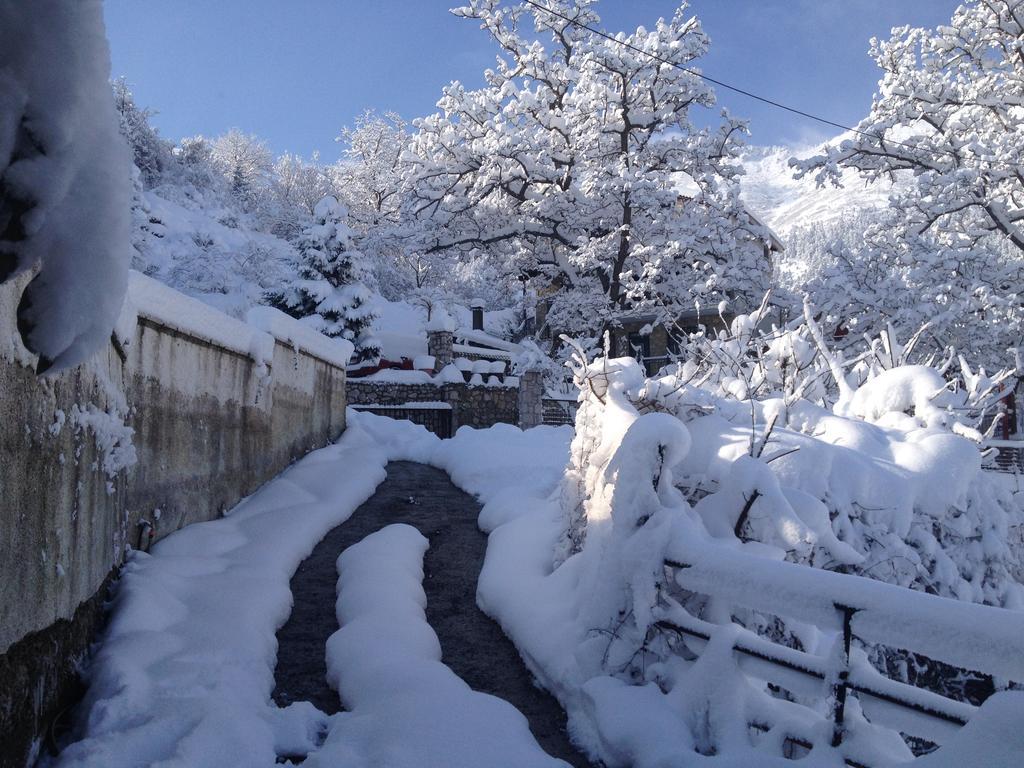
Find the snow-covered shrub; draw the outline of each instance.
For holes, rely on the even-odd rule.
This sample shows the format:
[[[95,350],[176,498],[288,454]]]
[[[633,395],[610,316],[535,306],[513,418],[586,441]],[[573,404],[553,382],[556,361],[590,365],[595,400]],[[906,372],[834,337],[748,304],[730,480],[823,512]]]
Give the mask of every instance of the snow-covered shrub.
[[[1014,609],[1024,608],[1024,554],[1009,543],[1024,522],[1024,509],[985,472],[973,422],[991,394],[992,382],[963,366],[910,364],[891,336],[850,361],[828,350],[808,307],[805,322],[766,331],[758,314],[734,318],[730,329],[712,337],[694,336],[681,361],[649,379],[632,358],[591,360],[578,348],[573,369],[580,392],[576,431],[561,492],[564,527],[553,560],[578,575],[577,608],[593,634],[577,655],[594,675],[600,670],[632,682],[657,682],[665,692],[684,678],[667,672],[678,660],[676,639],[659,628],[658,619],[679,608],[718,625],[735,620],[779,642],[814,653],[826,654],[834,637],[813,627],[680,591],[663,567],[675,541],[708,541],[756,556],[867,577],[942,596]],[[866,647],[874,662],[890,674],[955,695],[978,683],[969,673],[926,663],[911,653]]]
[[[300,247],[300,260],[298,276],[271,296],[272,303],[283,311],[308,323],[318,331],[328,336],[345,338],[355,344],[354,363],[379,357],[380,345],[371,333],[376,314],[371,301],[371,294],[362,282],[369,273],[363,254],[354,247],[352,231],[346,223],[347,210],[333,196],[326,196],[315,206],[314,222],[304,233]]]

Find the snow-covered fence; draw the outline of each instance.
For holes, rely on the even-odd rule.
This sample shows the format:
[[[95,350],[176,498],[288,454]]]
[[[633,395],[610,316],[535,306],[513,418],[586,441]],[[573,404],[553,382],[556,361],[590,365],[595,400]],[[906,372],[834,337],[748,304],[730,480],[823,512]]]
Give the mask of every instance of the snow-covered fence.
[[[996,452],[990,465],[993,470],[1010,474],[1024,475],[1024,441],[994,440],[988,440],[985,444],[988,448],[993,448]]]
[[[0,526],[6,533],[0,540],[0,737],[0,753],[16,753],[62,706],[102,610],[105,581],[117,570],[130,549],[143,548],[188,523],[215,518],[309,450],[324,444],[344,430],[345,372],[351,345],[326,338],[272,309],[255,310],[244,323],[134,272],[119,321],[109,345],[77,368],[42,379],[34,374],[35,360],[20,343],[15,327],[17,295],[25,277],[0,288]],[[21,696],[19,692],[39,689],[39,696]]]
[[[973,705],[885,677],[864,659],[851,661],[852,640],[919,653],[946,664],[991,675],[1006,681],[1024,681],[1024,613],[944,598],[853,575],[817,570],[800,565],[750,556],[727,547],[676,540],[664,563],[673,573],[674,583],[687,591],[717,598],[728,604],[803,622],[824,631],[838,633],[839,646],[827,657],[784,646],[741,628],[732,643],[733,651],[748,659],[747,672],[804,697],[832,700],[833,747],[839,746],[844,737],[844,712],[849,692],[857,693],[860,709],[874,722],[940,745],[978,711]],[[677,606],[658,622],[658,626],[699,641],[709,641],[722,627],[699,619]],[[797,744],[809,744],[809,734],[795,732],[786,736]],[[687,641],[690,651],[700,651]]]

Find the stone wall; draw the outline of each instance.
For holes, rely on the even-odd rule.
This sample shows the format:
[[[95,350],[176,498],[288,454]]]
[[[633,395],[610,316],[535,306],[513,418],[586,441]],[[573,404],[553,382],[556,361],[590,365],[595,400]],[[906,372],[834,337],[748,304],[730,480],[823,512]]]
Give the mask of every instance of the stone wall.
[[[22,765],[28,747],[75,695],[77,668],[100,622],[105,585],[123,562],[128,549],[139,545],[140,520],[153,524],[155,541],[190,523],[215,518],[312,448],[324,445],[344,429],[345,370],[336,363],[256,331],[272,355],[254,355],[180,329],[180,324],[141,313],[127,338],[110,344],[85,364],[51,377],[36,377],[33,357],[22,347],[15,331],[15,306],[23,281],[0,287],[0,543],[0,765]],[[249,327],[220,315],[224,328]]]
[[[488,427],[498,423],[519,424],[519,386],[503,386],[473,385],[462,383],[409,383],[382,381],[368,381],[353,379],[348,382],[347,397],[350,404],[373,404],[394,406],[410,403],[439,402],[451,407],[451,435],[461,426],[481,428]],[[431,425],[412,414],[412,420],[430,427]],[[408,417],[403,413],[402,418]]]

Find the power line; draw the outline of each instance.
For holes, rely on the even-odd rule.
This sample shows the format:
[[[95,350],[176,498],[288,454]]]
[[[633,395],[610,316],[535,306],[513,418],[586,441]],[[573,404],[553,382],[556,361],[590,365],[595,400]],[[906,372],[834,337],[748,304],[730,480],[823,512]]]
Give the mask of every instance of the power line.
[[[539,10],[561,19],[575,26],[633,51],[644,55],[728,90],[790,113],[878,141],[881,145],[882,137],[790,106],[727,83],[642,49],[557,11],[532,0],[522,0],[527,4]],[[936,154],[942,153],[962,162],[965,160],[952,151],[939,149],[923,149],[904,142],[888,139],[887,144],[904,147],[917,152]],[[991,167],[1017,172],[1018,167],[981,159],[980,162],[986,163]]]

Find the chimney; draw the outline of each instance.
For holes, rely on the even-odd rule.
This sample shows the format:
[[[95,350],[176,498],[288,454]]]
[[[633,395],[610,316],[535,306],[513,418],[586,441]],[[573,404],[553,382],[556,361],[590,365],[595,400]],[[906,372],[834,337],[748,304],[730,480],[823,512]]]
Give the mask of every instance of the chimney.
[[[470,301],[470,306],[472,313],[472,329],[482,331],[484,330],[484,302],[480,299],[474,299]]]

